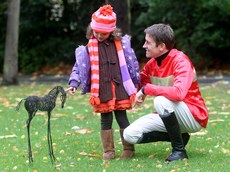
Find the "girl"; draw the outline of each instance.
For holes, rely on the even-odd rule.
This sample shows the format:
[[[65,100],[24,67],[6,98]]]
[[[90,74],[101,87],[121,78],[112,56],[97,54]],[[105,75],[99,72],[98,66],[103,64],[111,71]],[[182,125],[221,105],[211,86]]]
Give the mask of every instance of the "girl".
[[[75,50],[76,61],[73,67],[69,80],[69,92],[72,96],[81,83],[82,87],[82,94],[90,92],[91,96],[89,102],[93,106],[94,111],[101,114],[101,139],[104,151],[103,156],[104,161],[114,159],[115,155],[114,144],[114,139],[112,126],[113,118],[113,112],[120,129],[120,134],[123,146],[123,151],[120,158],[130,158],[134,156],[134,146],[126,142],[123,137],[123,130],[129,125],[129,121],[127,117],[126,110],[132,108],[132,103],[134,102],[136,90],[139,82],[139,65],[134,52],[130,45],[130,38],[128,35],[122,36],[120,29],[116,28],[116,15],[110,5],[104,5],[95,12],[93,13],[90,25],[88,27],[86,36],[89,41],[87,46],[80,46]]]

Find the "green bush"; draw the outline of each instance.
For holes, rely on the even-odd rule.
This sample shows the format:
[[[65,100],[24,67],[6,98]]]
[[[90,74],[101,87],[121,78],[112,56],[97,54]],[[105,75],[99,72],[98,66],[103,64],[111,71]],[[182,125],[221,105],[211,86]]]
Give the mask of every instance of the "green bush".
[[[22,50],[20,50],[19,61],[19,71],[21,71],[24,73],[30,73],[36,71],[40,69],[44,66],[46,65],[51,67],[55,67],[57,65],[61,63],[67,64],[75,62],[74,61],[74,50],[76,47],[76,45],[68,40],[59,38],[48,38],[44,44],[38,45],[37,46],[30,49],[22,48]]]
[[[176,42],[176,48],[180,49],[187,53],[196,66],[202,68],[207,67],[213,67],[218,61],[219,65],[224,62],[225,64],[229,61],[227,58],[227,50],[230,45],[230,37],[228,33],[230,13],[230,0],[224,0],[219,1],[213,0],[197,0],[193,1],[187,0],[177,0],[173,1],[169,0],[159,1],[161,0],[154,1],[144,0],[142,1],[135,1],[132,8],[135,8],[134,15],[132,15],[132,34],[135,42],[142,43],[144,42],[144,37],[143,30],[148,26],[152,25],[152,24],[161,22],[170,24],[173,28],[175,32]],[[137,53],[142,57],[144,56],[144,51],[140,49],[140,44],[135,44]]]
[[[158,0],[138,0],[136,1],[130,1],[131,5],[131,27],[132,45],[136,53],[139,60],[145,59],[145,52],[142,46],[144,43],[144,29],[152,24],[161,22],[170,24],[174,28],[176,39],[176,48],[180,49],[190,56],[196,67],[202,69],[216,67],[220,68],[229,63],[228,52],[230,45],[229,25],[230,11],[230,0],[222,0],[218,1],[214,0],[173,0],[175,1],[167,0],[162,1]],[[61,62],[73,64],[73,56],[74,50],[78,45],[87,43],[85,36],[86,28],[90,22],[91,14],[106,1],[93,1],[89,0],[79,1],[66,1],[62,0],[58,1],[36,0],[38,1],[21,0],[19,44],[19,71],[25,73],[30,73],[34,71],[39,70],[42,66],[47,65],[55,66]],[[3,66],[6,26],[7,10],[7,2],[1,2],[0,11],[0,60],[1,68],[0,72],[2,72]]]

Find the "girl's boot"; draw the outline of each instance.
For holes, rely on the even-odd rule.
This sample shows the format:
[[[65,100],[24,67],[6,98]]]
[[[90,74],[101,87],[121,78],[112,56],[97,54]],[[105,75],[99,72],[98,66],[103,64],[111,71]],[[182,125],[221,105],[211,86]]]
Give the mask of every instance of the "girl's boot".
[[[134,155],[135,154],[134,145],[129,143],[124,140],[123,133],[124,129],[120,129],[120,135],[123,146],[123,151],[120,157],[124,159],[132,158]]]
[[[109,160],[114,159],[115,155],[114,145],[113,130],[111,129],[109,130],[102,130],[100,131],[102,144],[103,146],[104,153],[103,154],[103,159],[105,160]]]

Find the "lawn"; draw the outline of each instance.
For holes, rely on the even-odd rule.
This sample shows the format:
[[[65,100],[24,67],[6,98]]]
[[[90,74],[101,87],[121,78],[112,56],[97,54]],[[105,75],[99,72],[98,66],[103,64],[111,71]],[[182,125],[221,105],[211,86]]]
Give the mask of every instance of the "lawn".
[[[106,162],[102,160],[102,149],[99,132],[100,130],[100,116],[92,111],[91,107],[88,103],[88,95],[81,95],[80,90],[73,96],[68,95],[65,107],[61,109],[59,97],[55,109],[52,111],[51,124],[54,152],[56,161],[52,166],[48,152],[47,133],[47,113],[38,111],[31,123],[31,139],[34,162],[30,165],[28,162],[27,145],[27,133],[26,122],[28,115],[22,104],[19,113],[14,110],[20,100],[30,95],[42,96],[48,93],[57,83],[47,84],[21,84],[18,86],[0,87],[0,120],[1,124],[0,129],[0,172],[17,171],[24,172],[28,171],[33,172],[51,172],[49,171],[80,172],[131,172],[166,171],[217,172],[226,172],[230,171],[230,136],[229,132],[230,124],[230,88],[229,83],[226,84],[222,83],[206,86],[201,86],[201,91],[209,110],[210,118],[207,128],[191,135],[191,138],[186,148],[189,158],[187,161],[179,161],[168,164],[164,163],[164,160],[171,151],[170,143],[160,142],[139,145],[135,145],[136,153],[135,157],[129,160],[123,160],[119,158],[122,148],[121,142],[119,136],[118,124],[114,121],[113,127],[114,129],[116,153],[116,159],[111,161]],[[129,118],[131,122],[143,115],[154,111],[152,104],[152,98],[148,98],[145,103],[141,107],[128,111]],[[66,88],[66,83],[58,83],[61,85]]]

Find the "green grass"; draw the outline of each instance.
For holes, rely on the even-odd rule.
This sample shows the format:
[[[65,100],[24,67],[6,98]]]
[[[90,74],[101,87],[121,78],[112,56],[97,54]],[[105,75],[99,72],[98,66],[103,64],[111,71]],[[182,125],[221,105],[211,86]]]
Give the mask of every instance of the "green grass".
[[[163,142],[159,142],[140,145],[135,145],[136,153],[135,158],[128,160],[123,160],[118,158],[122,150],[117,123],[114,121],[113,126],[115,133],[116,159],[108,162],[102,161],[102,149],[99,132],[100,130],[100,117],[92,111],[91,107],[88,103],[88,95],[84,96],[80,94],[80,90],[73,96],[68,95],[66,105],[62,110],[60,106],[60,101],[58,98],[56,107],[52,112],[51,126],[54,151],[57,161],[52,166],[48,153],[48,147],[46,135],[47,129],[47,114],[43,112],[39,112],[32,121],[31,126],[31,138],[34,163],[29,166],[27,151],[27,132],[26,127],[27,113],[22,105],[19,112],[14,111],[18,101],[30,95],[44,96],[56,84],[43,84],[41,85],[31,84],[16,86],[0,87],[0,164],[0,172],[17,171],[24,172],[28,171],[35,172],[63,171],[68,172],[92,172],[123,172],[132,171],[136,172],[159,171],[169,171],[214,172],[226,172],[230,171],[230,136],[229,132],[230,122],[230,89],[229,85],[218,85],[202,86],[201,90],[210,113],[210,119],[207,128],[197,133],[192,135],[187,147],[189,161],[179,161],[168,164],[164,164],[164,159],[170,154],[170,143]],[[128,112],[129,118],[131,122],[143,115],[155,111],[152,107],[152,99],[148,98],[145,104],[140,108]],[[74,126],[78,126],[83,133],[78,133],[71,129]]]

